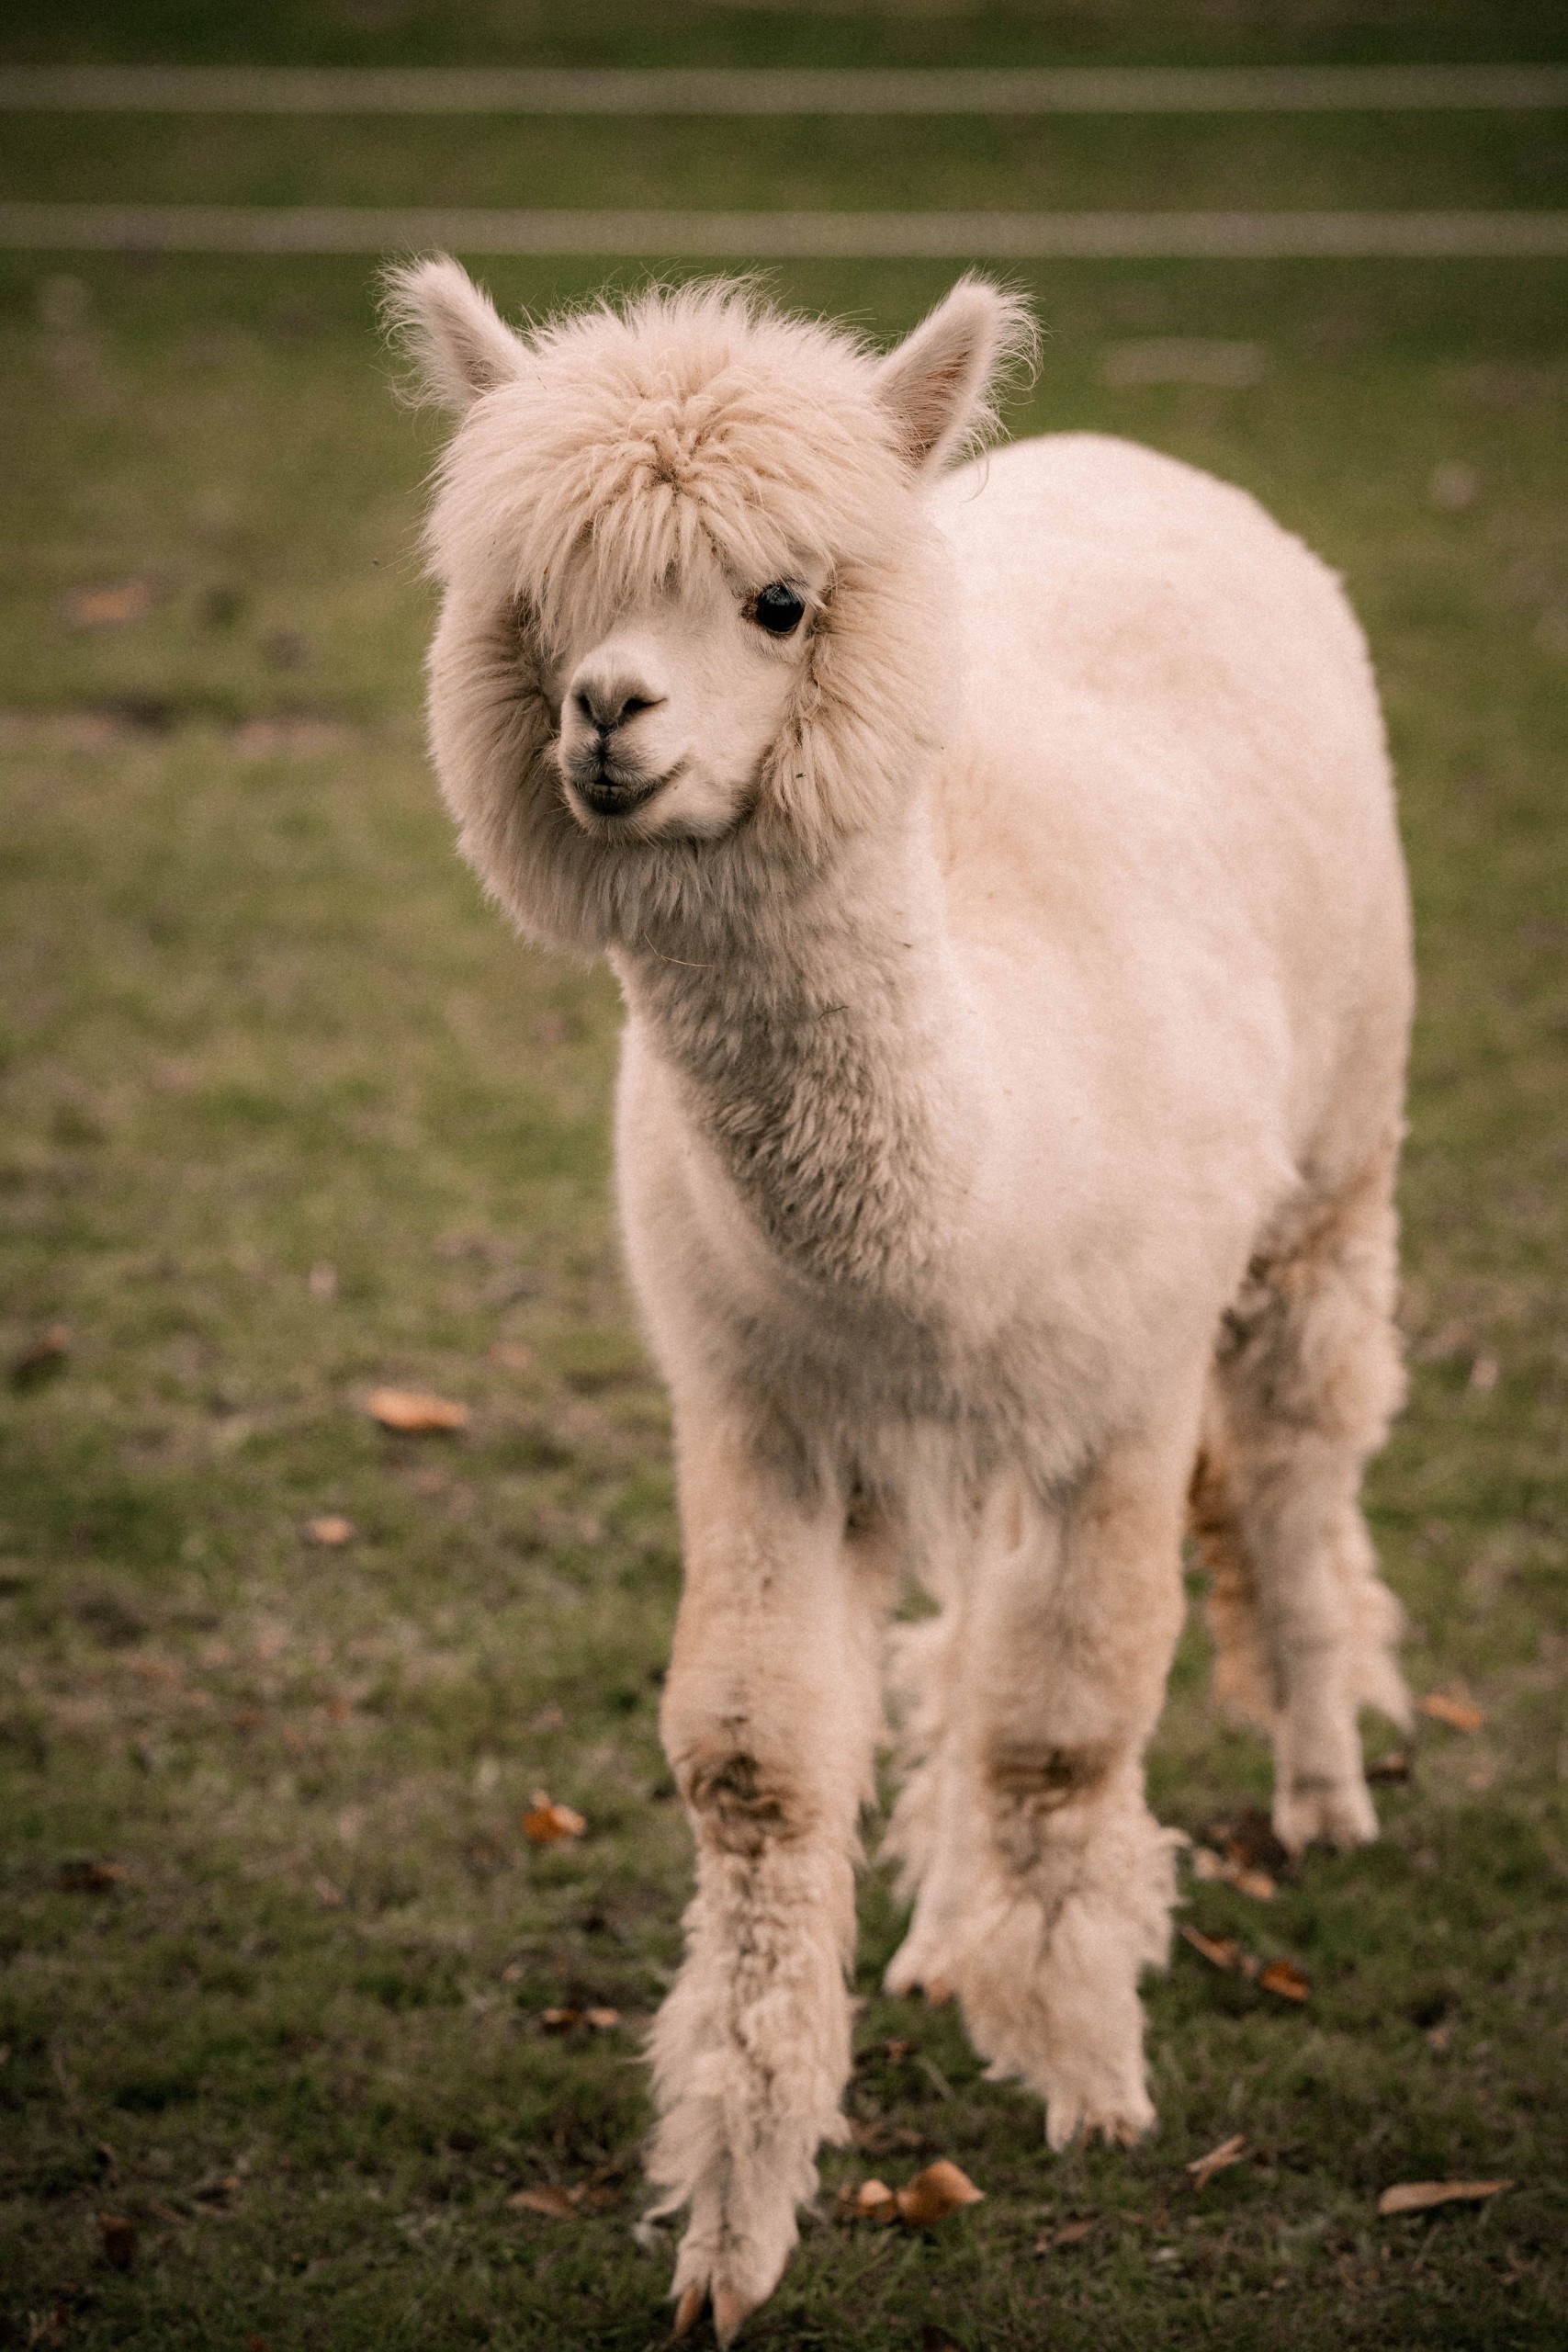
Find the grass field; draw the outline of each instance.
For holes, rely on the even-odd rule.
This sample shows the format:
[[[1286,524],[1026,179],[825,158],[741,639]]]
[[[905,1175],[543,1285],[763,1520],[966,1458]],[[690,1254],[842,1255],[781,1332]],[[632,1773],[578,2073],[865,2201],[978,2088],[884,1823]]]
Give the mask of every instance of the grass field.
[[[7,430],[0,581],[0,1197],[6,1261],[0,1438],[0,2343],[362,2352],[474,2346],[637,2352],[661,2340],[669,2254],[633,2242],[645,2104],[637,2035],[677,1961],[689,1845],[655,1739],[657,1686],[678,1583],[664,1408],[630,1325],[608,1209],[605,1110],[618,1015],[605,976],[519,950],[456,862],[420,748],[418,499],[432,429],[394,407],[356,265],[6,261],[0,268],[0,373]],[[1028,278],[1049,332],[1043,375],[1014,431],[1091,424],[1152,441],[1250,486],[1342,569],[1371,634],[1390,714],[1417,899],[1423,984],[1404,1193],[1413,1401],[1371,1487],[1375,1532],[1411,1619],[1410,1677],[1484,1711],[1472,1734],[1423,1717],[1408,1780],[1379,1788],[1385,1840],[1348,1859],[1314,1853],[1268,1903],[1194,1880],[1184,1919],[1305,1969],[1311,1997],[1285,2004],[1181,1944],[1149,1996],[1160,2135],[1136,2153],[1045,2155],[1037,2109],[981,2079],[954,2016],[875,1992],[898,1917],[874,1868],[864,1883],[853,2108],[864,2145],[826,2162],[823,2208],[748,2344],[848,2352],[1552,2346],[1568,2291],[1568,1338],[1562,1278],[1568,1234],[1568,272],[1557,266],[1059,267]],[[628,154],[694,201],[1189,201],[1179,164],[1217,201],[1384,200],[1396,147],[1353,128],[1240,124],[1202,146],[1072,144],[949,125],[900,155],[836,127],[819,178],[771,184],[757,131],[730,130],[697,161],[658,125],[604,165],[558,125],[573,201],[615,200]],[[60,123],[6,150],[7,194],[429,197],[423,154],[449,143],[447,195],[531,201],[498,145],[421,129],[400,181],[385,125],[335,163],[288,126],[227,128],[193,159],[151,126]],[[1213,1715],[1195,1614],[1152,1767],[1156,1809],[1193,1834],[1266,1791],[1262,1749]],[[1563,201],[1559,125],[1445,126],[1420,201]],[[835,2188],[942,2154],[972,2174],[987,2200],[924,2237],[836,2222]],[[893,334],[942,290],[940,271],[848,266],[779,274],[781,294]],[[1250,384],[1127,385],[1124,345],[1167,335],[1255,345]],[[389,1436],[364,1410],[380,1383],[431,1388],[470,1408],[458,1436]],[[1378,2221],[1382,2188],[1448,2176],[1517,2183],[1484,2206]],[[490,270],[506,303],[539,307],[600,281],[592,266]],[[533,1848],[520,1823],[538,1788],[587,1816],[580,1841]],[[1247,2157],[1195,2191],[1183,2166],[1239,2131]],[[191,18],[147,54],[211,53],[216,20]],[[547,2186],[584,2192],[569,2222],[507,2202]],[[356,1531],[333,1547],[306,1533],[326,1513]],[[964,46],[945,17],[905,42]],[[57,53],[93,52],[67,11]],[[861,54],[830,19],[821,54]]]

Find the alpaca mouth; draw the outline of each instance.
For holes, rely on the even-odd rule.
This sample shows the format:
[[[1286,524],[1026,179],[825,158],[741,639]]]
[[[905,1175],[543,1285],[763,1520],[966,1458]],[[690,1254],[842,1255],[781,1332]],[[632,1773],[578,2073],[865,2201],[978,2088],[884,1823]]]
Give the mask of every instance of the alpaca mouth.
[[[633,814],[643,808],[678,776],[685,763],[682,762],[665,775],[648,779],[638,778],[619,779],[604,771],[589,775],[570,775],[567,780],[570,794],[587,811],[599,818],[622,819]]]

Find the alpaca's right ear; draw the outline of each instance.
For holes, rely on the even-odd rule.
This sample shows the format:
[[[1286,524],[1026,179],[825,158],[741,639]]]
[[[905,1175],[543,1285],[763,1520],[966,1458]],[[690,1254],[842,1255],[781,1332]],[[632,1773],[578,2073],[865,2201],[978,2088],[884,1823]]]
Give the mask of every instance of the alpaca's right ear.
[[[389,335],[408,352],[417,368],[415,396],[462,412],[482,394],[514,378],[521,370],[526,346],[502,322],[490,300],[454,259],[441,254],[421,262],[395,266],[386,272],[383,319]]]

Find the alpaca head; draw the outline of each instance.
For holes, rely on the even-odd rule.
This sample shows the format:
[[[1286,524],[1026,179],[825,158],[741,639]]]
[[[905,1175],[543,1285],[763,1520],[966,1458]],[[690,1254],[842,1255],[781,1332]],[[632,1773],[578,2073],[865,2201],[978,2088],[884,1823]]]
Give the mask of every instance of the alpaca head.
[[[455,262],[437,258],[393,273],[391,304],[429,393],[459,414],[440,473],[429,538],[446,598],[431,662],[431,730],[437,766],[471,862],[530,934],[591,948],[739,917],[764,875],[773,892],[818,870],[837,842],[897,811],[943,730],[954,628],[947,576],[923,498],[937,472],[991,423],[988,391],[1000,362],[1029,340],[1021,307],[988,285],[966,279],[891,356],[874,357],[840,331],[777,314],[733,282],[651,294],[513,333]]]

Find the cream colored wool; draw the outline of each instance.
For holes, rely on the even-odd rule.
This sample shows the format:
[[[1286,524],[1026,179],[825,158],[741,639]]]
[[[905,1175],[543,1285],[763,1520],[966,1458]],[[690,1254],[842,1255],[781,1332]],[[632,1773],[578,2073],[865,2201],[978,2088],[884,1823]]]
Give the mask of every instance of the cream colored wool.
[[[1269,1730],[1285,1841],[1373,1836],[1356,1727],[1363,1702],[1404,1718],[1394,1601],[1379,1580],[1356,1498],[1399,1396],[1393,1190],[1411,998],[1409,922],[1382,727],[1364,645],[1335,579],[1244,494],[1153,453],[1089,435],[1034,440],[949,469],[989,424],[988,386],[1029,334],[1016,304],[968,280],[889,358],[721,284],[510,331],[452,262],[397,273],[393,303],[434,393],[458,412],[430,525],[445,605],[431,660],[431,740],[465,853],[527,937],[608,954],[626,1000],[616,1146],[627,1263],[674,1406],[686,1577],[661,1724],[699,1851],[686,1962],[654,2030],[656,2211],[690,2211],[673,2287],[684,2327],[710,2297],[721,2342],[773,2288],[825,2140],[842,2136],[858,1815],[870,1795],[889,1643],[905,1780],[890,1832],[914,1912],[889,1984],[949,1982],[990,2068],[1041,2095],[1054,2147],[1083,2130],[1129,2141],[1151,2123],[1137,1979],[1167,1956],[1175,1839],[1145,1810],[1142,1767],[1182,1614],[1179,1547],[1188,1510],[1213,1575],[1217,1687]],[[800,627],[771,637],[754,599],[775,582],[800,598]],[[889,1634],[899,1588],[913,1584],[937,1614]]]

